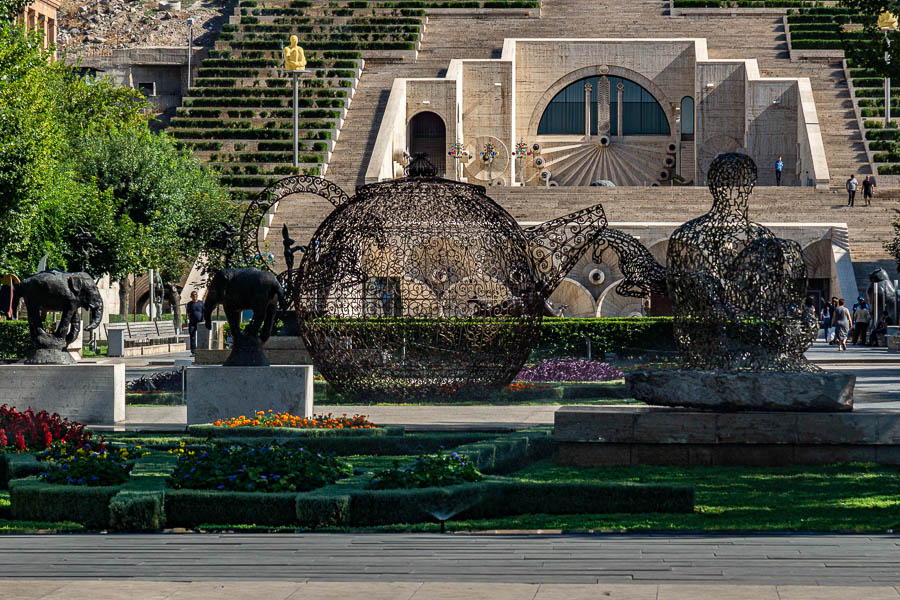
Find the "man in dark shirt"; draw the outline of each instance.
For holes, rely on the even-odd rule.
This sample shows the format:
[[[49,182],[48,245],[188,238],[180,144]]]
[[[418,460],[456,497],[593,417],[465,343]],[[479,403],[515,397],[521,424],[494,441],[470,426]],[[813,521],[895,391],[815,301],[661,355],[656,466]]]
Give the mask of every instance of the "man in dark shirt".
[[[194,290],[191,294],[191,301],[187,303],[186,310],[187,312],[191,354],[194,355],[196,348],[196,337],[198,324],[203,321],[204,303],[198,300],[198,292]]]
[[[874,179],[870,178],[870,176],[866,175],[862,183],[863,189],[863,195],[865,202],[865,206],[870,206],[874,188],[876,187]]]

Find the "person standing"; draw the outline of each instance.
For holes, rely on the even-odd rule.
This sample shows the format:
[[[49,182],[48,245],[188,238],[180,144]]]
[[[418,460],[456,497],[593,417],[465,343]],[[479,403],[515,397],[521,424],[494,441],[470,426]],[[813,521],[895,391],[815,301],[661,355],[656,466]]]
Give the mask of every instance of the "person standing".
[[[855,196],[858,185],[858,180],[856,179],[854,174],[851,174],[850,180],[849,178],[846,183],[846,188],[848,192],[848,206],[853,208],[854,204]]]
[[[834,337],[835,342],[839,347],[840,352],[846,351],[846,343],[849,332],[853,325],[852,317],[848,308],[846,308],[844,298],[838,299],[838,305],[833,314],[833,319],[835,332]]]
[[[867,332],[871,317],[867,306],[863,301],[856,309],[853,314],[854,326],[852,343],[856,346],[861,338],[861,344],[866,346]]]
[[[829,337],[832,321],[832,317],[831,308],[830,304],[825,303],[821,311],[821,316],[823,327],[824,339],[826,343],[830,341]]]
[[[193,356],[196,350],[197,332],[197,327],[203,320],[204,305],[203,301],[199,301],[197,291],[191,293],[191,299],[187,304],[186,308],[188,320],[188,330],[190,342],[190,351]]]
[[[783,168],[783,164],[782,157],[778,156],[777,160],[775,162],[775,170],[776,186],[780,186],[781,184]]]
[[[866,175],[862,183],[863,187],[863,191],[865,206],[871,206],[871,200],[873,196],[873,192],[876,186],[874,180],[868,175]]]

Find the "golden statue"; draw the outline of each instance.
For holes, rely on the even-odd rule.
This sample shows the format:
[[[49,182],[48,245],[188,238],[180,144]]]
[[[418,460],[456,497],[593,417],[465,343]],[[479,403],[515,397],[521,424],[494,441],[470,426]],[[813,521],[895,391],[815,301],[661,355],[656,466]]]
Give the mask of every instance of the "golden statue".
[[[898,21],[897,17],[893,14],[887,11],[883,11],[878,17],[877,26],[879,29],[898,30]]]
[[[295,34],[290,37],[290,45],[283,50],[284,64],[284,68],[288,71],[304,71],[306,68],[306,59],[302,47],[298,46],[298,38]]]

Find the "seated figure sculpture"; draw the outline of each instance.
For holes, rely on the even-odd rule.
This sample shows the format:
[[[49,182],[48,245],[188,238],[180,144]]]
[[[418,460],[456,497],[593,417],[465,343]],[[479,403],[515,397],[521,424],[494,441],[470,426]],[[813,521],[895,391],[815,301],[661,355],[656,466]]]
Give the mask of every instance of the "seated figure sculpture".
[[[284,48],[283,53],[285,70],[290,71],[305,71],[307,62],[302,47],[298,46],[298,38],[295,34],[290,37],[290,45]]]
[[[675,315],[675,336],[686,369],[737,371],[819,371],[803,356],[815,338],[817,326],[813,314],[803,310],[807,273],[800,246],[796,242],[777,238],[769,229],[748,219],[748,200],[757,177],[757,167],[749,156],[727,152],[716,157],[708,170],[708,185],[714,199],[711,211],[680,226],[671,237],[667,255],[667,284]]]

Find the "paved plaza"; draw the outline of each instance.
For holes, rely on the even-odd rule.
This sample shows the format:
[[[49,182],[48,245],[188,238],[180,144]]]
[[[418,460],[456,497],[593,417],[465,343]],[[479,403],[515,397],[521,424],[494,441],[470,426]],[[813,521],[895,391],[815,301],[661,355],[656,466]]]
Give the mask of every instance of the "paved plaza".
[[[373,534],[163,535],[8,536],[0,538],[0,571],[7,580],[0,585],[0,599],[97,597],[102,598],[254,598],[281,599],[354,597],[396,599],[478,598],[505,599],[730,599],[900,599],[900,535],[637,535],[633,534],[559,535]]]

